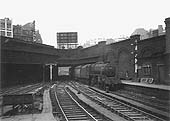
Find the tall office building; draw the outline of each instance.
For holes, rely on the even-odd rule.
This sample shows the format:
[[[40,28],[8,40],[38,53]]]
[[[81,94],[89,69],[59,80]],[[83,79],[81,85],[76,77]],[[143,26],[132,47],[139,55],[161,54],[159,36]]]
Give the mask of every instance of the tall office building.
[[[24,25],[14,25],[13,28],[13,34],[14,38],[20,39],[21,40],[33,42],[38,43],[42,43],[42,39],[40,34],[39,31],[40,30],[35,30],[35,21],[31,22],[30,22]]]
[[[13,35],[13,29],[12,20],[8,18],[3,18],[5,19],[0,19],[0,36],[2,36],[11,37],[12,39]]]
[[[14,38],[21,39],[19,40],[29,41],[33,42],[34,41],[35,29],[35,22],[33,21],[34,22],[30,22],[22,26],[23,25],[15,25],[13,26],[13,30]]]

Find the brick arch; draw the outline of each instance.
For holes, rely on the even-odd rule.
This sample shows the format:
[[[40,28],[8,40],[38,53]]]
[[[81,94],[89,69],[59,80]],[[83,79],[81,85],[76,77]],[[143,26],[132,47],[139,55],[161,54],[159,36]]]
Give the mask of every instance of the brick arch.
[[[120,53],[125,52],[128,54],[129,53],[130,55],[130,51],[126,48],[120,48],[118,51],[118,58],[120,54]]]
[[[116,56],[115,52],[111,51],[107,53],[106,56],[106,61],[111,62],[109,63],[113,63],[114,60],[116,60]]]
[[[124,47],[125,48],[120,48],[118,51],[117,58],[118,56],[118,62],[119,60],[119,59],[122,53],[127,53],[125,54],[129,56],[130,59],[131,55],[131,51],[128,49]]]
[[[155,53],[155,49],[154,48],[150,46],[147,46],[143,48],[139,53],[138,57],[142,58],[149,57],[150,57]]]
[[[119,48],[118,55],[118,77],[122,79],[128,79],[133,77],[133,70],[132,61],[132,57],[130,52],[131,51],[126,48],[121,48],[120,50]]]

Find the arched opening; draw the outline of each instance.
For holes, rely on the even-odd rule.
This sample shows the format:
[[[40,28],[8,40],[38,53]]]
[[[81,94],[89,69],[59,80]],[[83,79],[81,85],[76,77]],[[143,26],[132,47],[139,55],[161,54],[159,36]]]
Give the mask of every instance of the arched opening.
[[[132,65],[131,62],[130,52],[127,50],[122,50],[124,51],[120,51],[118,57],[118,77],[123,80],[129,79],[127,80],[132,79],[133,71],[134,70]]]

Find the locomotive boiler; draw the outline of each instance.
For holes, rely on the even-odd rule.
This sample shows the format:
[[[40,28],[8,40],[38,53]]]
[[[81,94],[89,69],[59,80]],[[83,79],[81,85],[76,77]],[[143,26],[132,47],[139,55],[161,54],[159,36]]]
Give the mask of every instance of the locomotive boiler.
[[[110,89],[116,87],[114,86],[120,83],[116,78],[115,75],[116,77],[116,68],[112,65],[110,63],[96,62],[98,63],[90,64],[82,65],[75,67],[74,71],[74,75],[76,80],[81,82],[85,84],[87,84],[91,86],[96,86],[100,88],[106,88],[107,85]]]

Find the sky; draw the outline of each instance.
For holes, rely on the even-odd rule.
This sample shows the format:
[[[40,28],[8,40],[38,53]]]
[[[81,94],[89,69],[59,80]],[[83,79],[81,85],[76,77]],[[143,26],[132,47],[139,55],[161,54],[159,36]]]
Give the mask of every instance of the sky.
[[[124,36],[130,36],[135,29],[140,28],[145,28],[146,30],[153,29],[157,29],[158,25],[163,25],[165,28],[165,24],[164,22],[165,18],[170,17],[170,0],[0,0],[0,18],[4,18],[7,17],[12,19],[14,25],[18,24],[23,25],[29,22],[35,21],[36,29],[38,29],[43,39],[43,43],[48,45],[57,46],[56,35],[57,32],[78,32],[78,41],[81,46],[87,41],[94,40],[97,38],[118,38]]]

